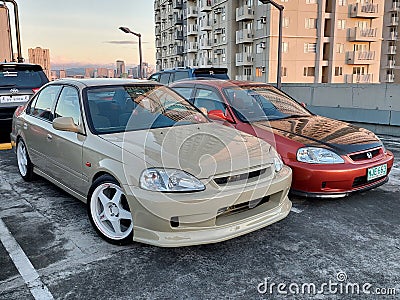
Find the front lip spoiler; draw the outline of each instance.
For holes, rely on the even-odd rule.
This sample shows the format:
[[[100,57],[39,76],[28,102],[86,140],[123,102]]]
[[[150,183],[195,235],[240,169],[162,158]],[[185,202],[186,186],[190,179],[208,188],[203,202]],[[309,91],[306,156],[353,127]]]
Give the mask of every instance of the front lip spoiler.
[[[356,193],[370,190],[378,187],[388,182],[390,176],[386,176],[383,180],[378,181],[373,184],[369,185],[346,192],[334,193],[317,193],[300,191],[291,189],[290,192],[291,195],[298,196],[306,198],[317,198],[321,199],[326,198],[340,198],[348,196],[354,193]]]

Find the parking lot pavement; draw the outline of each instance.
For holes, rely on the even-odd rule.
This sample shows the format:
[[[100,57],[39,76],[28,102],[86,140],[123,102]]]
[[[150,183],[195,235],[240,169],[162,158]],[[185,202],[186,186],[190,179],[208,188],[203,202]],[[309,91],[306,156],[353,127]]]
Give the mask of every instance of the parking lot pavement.
[[[289,284],[301,286],[295,299],[310,298],[310,293],[300,291],[303,284],[314,284],[318,289],[325,285],[325,295],[316,295],[314,299],[353,299],[353,295],[344,290],[340,293],[339,284],[349,283],[361,287],[366,284],[371,284],[370,292],[375,293],[379,287],[400,294],[400,220],[398,216],[400,209],[400,164],[397,158],[388,183],[380,188],[343,199],[331,200],[311,200],[292,198],[294,209],[288,217],[280,222],[247,235],[217,244],[178,248],[159,248],[135,243],[121,247],[110,245],[99,238],[92,228],[87,218],[85,205],[41,178],[31,183],[25,183],[19,176],[13,150],[0,151],[0,219],[28,259],[12,260],[13,249],[6,250],[5,234],[1,235],[0,252],[0,299],[33,299],[32,290],[39,286],[20,273],[33,271],[26,268],[30,261],[44,290],[48,289],[54,299],[97,299],[172,298],[180,299],[195,298],[201,299],[220,298],[250,299],[278,297],[277,284],[286,283],[286,293],[291,294],[297,290],[288,291]],[[385,144],[400,158],[400,142],[386,137]],[[329,294],[326,288],[329,281],[337,284],[335,294]],[[376,295],[363,294],[360,299],[376,299]]]

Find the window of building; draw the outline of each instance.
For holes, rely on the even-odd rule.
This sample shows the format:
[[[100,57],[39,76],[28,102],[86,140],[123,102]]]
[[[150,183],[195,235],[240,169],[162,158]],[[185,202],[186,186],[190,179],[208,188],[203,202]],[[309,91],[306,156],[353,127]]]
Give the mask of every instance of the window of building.
[[[337,29],[341,30],[346,29],[346,20],[344,19],[339,19],[337,22]]]
[[[312,77],[315,76],[315,67],[304,67],[304,70],[303,75],[308,77]]]
[[[286,67],[282,67],[281,69],[281,73],[282,77],[287,77],[287,68]]]
[[[288,2],[288,0],[281,0],[281,2]]]
[[[337,43],[336,46],[336,53],[344,53],[344,44],[340,43]]]
[[[315,29],[317,26],[317,19],[313,18],[306,18],[305,21],[305,28],[308,29]]]
[[[284,28],[288,28],[290,23],[290,18],[288,17],[283,17],[282,24],[282,25]]]
[[[353,74],[356,75],[364,75],[365,73],[365,67],[353,67]]]
[[[265,67],[256,67],[256,72],[255,76],[258,77],[262,77],[265,69]]]
[[[343,75],[343,71],[341,66],[337,66],[339,67],[335,67],[335,71],[334,76],[339,76]]]
[[[306,4],[316,4],[317,2],[317,0],[306,0]]]
[[[347,4],[347,0],[338,0],[338,5],[341,6],[346,6]]]
[[[289,48],[288,42],[282,42],[282,52],[284,53],[288,53],[288,46]]]
[[[304,53],[316,53],[316,43],[305,43],[304,46]]]
[[[262,19],[258,19],[256,22],[256,30],[262,30],[264,27],[264,23]]]
[[[250,67],[246,67],[242,70],[244,71],[244,75],[249,76],[253,75],[252,74],[252,69]]]
[[[261,42],[261,43],[256,44],[256,53],[259,54],[264,52],[265,46],[265,42]]]

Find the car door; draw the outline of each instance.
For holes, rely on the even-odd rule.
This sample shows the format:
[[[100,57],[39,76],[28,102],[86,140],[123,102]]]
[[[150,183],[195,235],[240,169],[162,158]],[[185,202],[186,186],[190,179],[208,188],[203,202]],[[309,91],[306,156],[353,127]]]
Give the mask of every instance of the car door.
[[[81,193],[83,192],[83,187],[86,180],[83,174],[82,156],[83,150],[83,144],[86,139],[86,134],[64,131],[63,131],[52,128],[51,133],[51,147],[49,150],[49,155],[53,160],[52,175],[59,181],[76,192]],[[58,98],[54,111],[54,118],[63,117],[72,117],[76,125],[80,127],[83,123],[83,120],[81,112],[81,103],[78,89],[72,86],[64,86]]]
[[[49,139],[49,135],[52,130],[53,110],[56,100],[61,90],[61,85],[49,85],[40,91],[40,93],[32,100],[27,109],[25,118],[22,125],[22,135],[27,147],[32,163],[38,168],[47,174],[49,168],[51,168],[51,161],[48,156],[47,152],[50,145],[51,140]]]

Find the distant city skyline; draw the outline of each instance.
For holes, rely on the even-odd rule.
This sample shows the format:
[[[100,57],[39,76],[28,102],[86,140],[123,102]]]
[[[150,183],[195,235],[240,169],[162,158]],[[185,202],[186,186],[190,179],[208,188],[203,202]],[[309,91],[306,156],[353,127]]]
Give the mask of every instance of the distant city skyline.
[[[116,60],[123,60],[128,65],[135,65],[139,64],[138,41],[135,36],[124,33],[118,29],[122,25],[142,34],[143,60],[152,65],[155,65],[154,24],[153,1],[125,0],[119,0],[117,5],[107,0],[92,0],[80,1],[76,0],[64,1],[37,0],[35,1],[18,1],[23,56],[28,62],[28,48],[34,48],[38,47],[50,49],[50,57],[52,66],[64,65],[69,67],[94,65],[98,66],[115,64]],[[12,5],[7,4],[10,10],[11,17],[13,15]],[[15,33],[12,18],[12,34],[14,39]],[[14,50],[16,45],[14,40]]]

